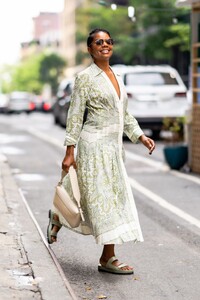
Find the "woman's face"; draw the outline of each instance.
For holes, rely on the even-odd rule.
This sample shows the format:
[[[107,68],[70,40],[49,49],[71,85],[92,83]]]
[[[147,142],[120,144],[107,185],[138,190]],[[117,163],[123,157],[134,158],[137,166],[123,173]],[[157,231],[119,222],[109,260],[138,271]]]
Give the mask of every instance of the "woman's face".
[[[89,48],[88,46],[88,51],[92,57],[94,61],[102,61],[109,60],[112,55],[113,51],[113,47],[112,40],[108,34],[104,32],[97,32],[93,37],[93,41]]]

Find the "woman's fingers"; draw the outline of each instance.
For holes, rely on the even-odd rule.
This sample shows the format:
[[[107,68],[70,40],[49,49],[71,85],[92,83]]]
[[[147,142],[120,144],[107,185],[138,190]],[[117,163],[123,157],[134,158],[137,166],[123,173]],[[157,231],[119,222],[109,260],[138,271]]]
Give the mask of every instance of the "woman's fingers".
[[[69,164],[64,161],[62,163],[62,168],[67,174],[69,171],[69,169],[72,165],[76,170],[77,166],[75,161]]]
[[[149,152],[150,156],[151,155],[155,148],[155,142],[151,139],[149,137],[149,142],[148,140],[149,144],[148,146]]]

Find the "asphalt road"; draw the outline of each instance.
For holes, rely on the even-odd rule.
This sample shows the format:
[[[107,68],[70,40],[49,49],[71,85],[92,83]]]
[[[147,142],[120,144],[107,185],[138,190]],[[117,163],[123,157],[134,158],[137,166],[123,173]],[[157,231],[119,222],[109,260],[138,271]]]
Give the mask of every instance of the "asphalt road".
[[[95,244],[93,237],[79,235],[63,228],[59,234],[58,241],[52,247],[78,299],[105,299],[103,296],[113,300],[124,299],[151,300],[173,299],[200,300],[200,196],[200,177],[168,170],[163,161],[162,149],[164,144],[157,142],[157,148],[151,157],[142,145],[134,145],[126,140],[124,144],[126,151],[126,166],[131,182],[145,241],[137,244],[127,243],[116,248],[116,253],[120,260],[134,266],[135,272],[134,276],[117,276],[109,274],[102,274],[97,271],[98,260],[102,250],[100,246]],[[60,168],[65,149],[62,145],[65,133],[64,129],[54,125],[51,114],[34,113],[28,116],[24,114],[18,115],[0,116],[0,150],[7,156],[15,178],[31,208],[33,213],[45,235],[48,221],[48,211],[51,207],[55,186],[60,176]]]

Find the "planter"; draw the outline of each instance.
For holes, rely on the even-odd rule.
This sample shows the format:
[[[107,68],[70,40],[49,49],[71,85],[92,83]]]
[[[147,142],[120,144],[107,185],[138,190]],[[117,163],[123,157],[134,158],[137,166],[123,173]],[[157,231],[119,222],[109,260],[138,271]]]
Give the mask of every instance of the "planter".
[[[182,168],[187,161],[188,159],[188,146],[184,145],[173,145],[169,146],[165,146],[164,150],[164,154],[166,162],[167,162],[171,169],[180,170],[178,169]]]

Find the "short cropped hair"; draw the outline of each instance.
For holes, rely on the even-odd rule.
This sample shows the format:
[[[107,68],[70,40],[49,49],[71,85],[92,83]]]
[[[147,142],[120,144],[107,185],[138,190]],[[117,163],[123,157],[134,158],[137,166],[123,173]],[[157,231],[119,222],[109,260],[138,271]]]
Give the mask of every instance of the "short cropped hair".
[[[103,32],[107,33],[109,36],[110,38],[111,36],[109,32],[109,31],[106,30],[101,28],[97,28],[93,30],[89,33],[89,35],[87,39],[87,45],[89,48],[91,44],[92,44],[94,36],[96,33]]]

